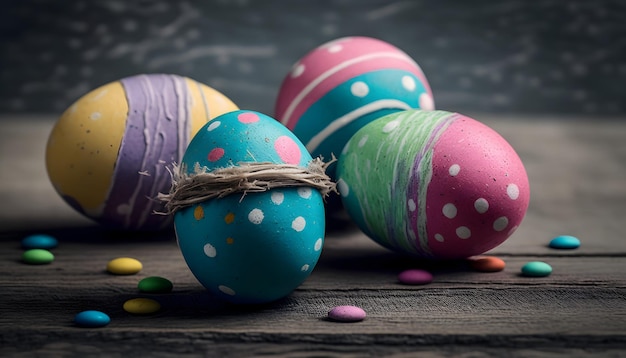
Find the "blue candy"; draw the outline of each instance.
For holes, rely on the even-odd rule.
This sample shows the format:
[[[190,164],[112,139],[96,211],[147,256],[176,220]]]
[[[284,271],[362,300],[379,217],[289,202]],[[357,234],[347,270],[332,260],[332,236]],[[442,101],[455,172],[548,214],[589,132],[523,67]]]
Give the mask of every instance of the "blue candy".
[[[550,241],[549,246],[550,248],[559,249],[577,249],[580,245],[580,240],[574,236],[566,235],[562,235],[554,238]]]
[[[542,277],[549,276],[552,272],[552,267],[548,264],[544,262],[538,261],[532,261],[527,263],[522,267],[521,271],[523,276],[532,277]]]
[[[58,244],[57,239],[49,235],[43,234],[35,234],[26,237],[22,240],[21,244],[22,248],[27,249],[50,249],[55,248]]]
[[[102,312],[94,310],[89,310],[78,313],[75,317],[74,321],[78,326],[85,327],[94,328],[106,326],[110,323],[110,317],[106,314]]]

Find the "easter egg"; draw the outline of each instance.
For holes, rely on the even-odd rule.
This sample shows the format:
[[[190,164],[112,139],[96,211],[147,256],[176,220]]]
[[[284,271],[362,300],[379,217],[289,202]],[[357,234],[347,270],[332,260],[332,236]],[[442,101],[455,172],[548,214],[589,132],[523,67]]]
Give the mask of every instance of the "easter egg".
[[[180,249],[192,273],[208,290],[223,299],[234,303],[255,304],[273,301],[288,295],[308,277],[319,259],[324,239],[325,217],[323,198],[318,190],[305,186],[292,187],[275,187],[265,191],[229,194],[223,197],[210,199],[182,208],[174,214],[174,225]],[[301,142],[286,128],[274,119],[261,113],[250,111],[234,111],[218,117],[203,127],[192,140],[182,160],[182,170],[190,176],[200,168],[210,172],[223,168],[240,167],[245,164],[263,162],[307,167],[312,159]]]
[[[413,108],[434,109],[432,93],[426,78],[418,64],[404,52],[391,44],[377,39],[365,37],[345,37],[323,44],[306,55],[295,64],[282,82],[275,106],[275,117],[297,135],[314,157],[321,156],[329,160],[332,154],[338,156],[346,143],[356,131],[373,120],[394,112]]]
[[[366,125],[351,138],[339,160],[337,185],[346,210],[362,230],[378,243],[390,249],[417,257],[443,259],[460,259],[483,253],[502,243],[517,229],[526,213],[529,201],[529,182],[522,161],[505,139],[488,126],[463,115],[442,111],[409,110],[388,115]]]
[[[172,219],[167,216],[152,214],[162,205],[153,199],[160,192],[168,191],[172,182],[167,169],[174,162],[179,162],[191,138],[204,124],[217,115],[238,109],[229,99],[214,89],[188,78],[164,74],[151,74],[134,76],[112,82],[93,90],[79,99],[64,112],[53,128],[47,144],[46,155],[47,172],[54,187],[63,199],[80,213],[104,225],[120,229],[141,230],[156,230],[171,227]]]

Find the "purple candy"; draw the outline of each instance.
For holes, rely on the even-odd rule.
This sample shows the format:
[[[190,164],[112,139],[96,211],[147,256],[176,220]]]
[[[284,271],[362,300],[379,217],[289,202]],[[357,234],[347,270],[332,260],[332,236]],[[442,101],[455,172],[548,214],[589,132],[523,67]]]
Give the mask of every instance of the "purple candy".
[[[345,305],[335,307],[328,312],[328,318],[335,321],[346,322],[356,322],[364,320],[366,316],[366,312],[362,309],[355,306]]]
[[[400,273],[398,276],[398,279],[401,283],[409,285],[422,285],[430,283],[433,281],[433,277],[431,273],[427,271],[423,270],[415,269],[410,269]]]

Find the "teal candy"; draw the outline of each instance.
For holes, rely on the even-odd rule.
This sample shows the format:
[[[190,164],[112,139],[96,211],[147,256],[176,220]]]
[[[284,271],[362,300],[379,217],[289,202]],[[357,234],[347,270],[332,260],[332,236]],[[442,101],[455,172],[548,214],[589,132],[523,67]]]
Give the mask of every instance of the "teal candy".
[[[81,327],[94,328],[101,327],[105,326],[109,324],[111,320],[107,314],[100,311],[92,310],[87,310],[79,313],[75,316],[74,321],[77,325]]]
[[[35,235],[30,235],[24,238],[21,242],[22,248],[27,249],[50,249],[55,248],[58,244],[57,239],[49,235],[43,234],[33,234]]]
[[[322,196],[317,190],[306,187],[272,189],[265,192],[231,194],[222,198],[209,200],[180,210],[175,215],[175,227],[180,249],[190,269],[198,280],[211,292],[225,300],[235,303],[254,304],[269,302],[287,296],[308,277],[316,264],[322,249],[325,226],[324,206]],[[307,166],[312,159],[300,141],[278,121],[259,113],[248,111],[236,111],[218,117],[203,127],[191,142],[181,162],[191,174],[196,163],[211,170],[219,168],[238,165],[242,162],[261,162],[284,163],[286,159],[300,166]],[[243,123],[238,119],[241,114],[250,117],[259,116],[257,122]],[[300,154],[288,154],[290,150]]]
[[[548,264],[544,262],[538,261],[532,261],[525,264],[521,269],[522,275],[530,277],[544,277],[550,275],[552,272],[552,267]]]
[[[556,249],[577,249],[580,245],[580,240],[574,236],[566,235],[562,235],[554,238],[549,242],[549,247]]]

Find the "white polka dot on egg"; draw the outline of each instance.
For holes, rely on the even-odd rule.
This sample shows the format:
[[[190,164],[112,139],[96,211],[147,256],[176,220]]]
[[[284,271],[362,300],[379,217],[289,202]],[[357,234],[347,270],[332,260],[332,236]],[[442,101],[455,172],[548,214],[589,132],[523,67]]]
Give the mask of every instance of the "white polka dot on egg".
[[[477,212],[482,214],[486,212],[488,212],[487,211],[489,207],[489,203],[486,199],[482,198],[478,198],[474,203],[474,208],[475,208]]]
[[[304,199],[308,199],[311,197],[312,193],[312,191],[310,187],[299,187],[297,190],[299,196]]]
[[[264,214],[262,210],[256,208],[251,211],[250,212],[248,216],[249,221],[254,224],[261,224],[264,218]]]
[[[456,164],[454,164],[450,166],[449,170],[449,174],[454,177],[455,176],[459,174],[461,167],[460,169],[460,165]]]
[[[343,50],[343,46],[339,44],[334,44],[336,45],[333,45],[328,48],[328,52],[331,53],[337,53]]]
[[[412,77],[408,76],[403,76],[401,82],[402,80],[402,85],[406,90],[410,91],[414,91],[416,87],[416,85],[415,81]]]
[[[350,191],[348,184],[342,179],[339,179],[337,183],[337,187],[340,193],[343,197],[347,197],[349,195]]]
[[[306,226],[306,220],[301,216],[299,216],[292,221],[292,226],[291,226],[295,231],[300,232],[304,230]]]
[[[519,197],[519,189],[517,185],[515,184],[509,184],[507,187],[507,195],[508,195],[510,199],[515,200]]]
[[[212,121],[207,128],[207,131],[212,131],[218,128],[221,124],[221,122],[219,121]]]
[[[416,204],[414,200],[413,199],[409,199],[408,202],[408,207],[410,211],[410,212],[414,212],[416,209]]]
[[[384,125],[382,131],[385,133],[389,133],[391,132],[400,125],[400,121],[398,120],[394,120],[389,122]]]
[[[419,101],[420,109],[427,110],[434,110],[434,102],[431,96],[427,93],[422,93],[419,98]]]
[[[321,239],[320,237],[315,243],[314,248],[315,251],[317,251],[321,250],[323,243],[322,237]]]
[[[493,224],[493,228],[494,230],[499,232],[504,230],[508,225],[508,218],[504,216],[503,216],[496,219]]]
[[[212,258],[216,257],[217,253],[216,248],[212,245],[208,243],[206,245],[205,243],[203,250],[206,256]]]
[[[304,73],[305,69],[305,66],[302,64],[298,64],[298,65],[294,67],[291,73],[291,77],[294,78],[296,78],[300,76]]]
[[[471,238],[471,232],[469,228],[465,226],[461,226],[456,229],[456,233],[459,238],[464,239],[468,239],[470,236]]]
[[[455,205],[451,203],[448,203],[443,206],[442,211],[444,215],[445,216],[450,219],[452,219],[456,217],[457,213],[457,209]]]
[[[366,83],[361,81],[357,81],[351,85],[351,92],[354,96],[359,97],[365,97],[369,92],[369,87]]]
[[[227,286],[223,285],[219,285],[218,288],[220,291],[230,296],[234,296],[236,293],[233,289]]]
[[[358,147],[360,148],[364,147],[369,137],[367,136],[369,135],[366,135],[364,136],[360,139],[358,143]]]
[[[276,205],[280,205],[283,203],[284,199],[284,195],[282,192],[276,191],[271,193],[271,201]]]

